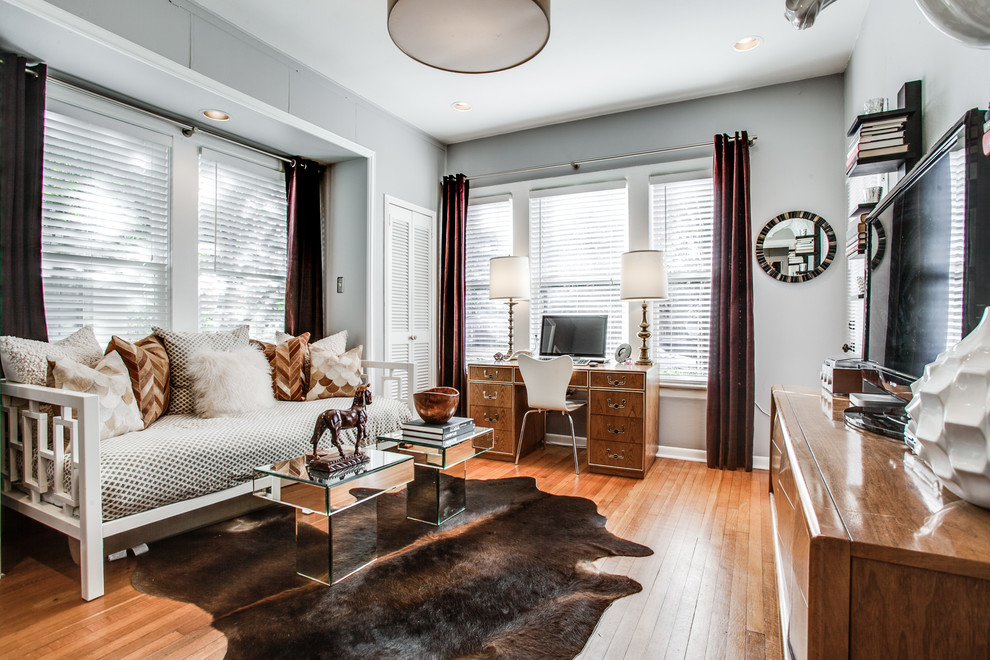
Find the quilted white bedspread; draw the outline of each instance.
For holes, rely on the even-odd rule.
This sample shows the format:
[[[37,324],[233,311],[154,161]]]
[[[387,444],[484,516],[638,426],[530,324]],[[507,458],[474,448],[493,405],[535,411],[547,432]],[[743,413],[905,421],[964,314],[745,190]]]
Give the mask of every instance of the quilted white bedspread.
[[[226,489],[252,478],[252,468],[303,455],[311,447],[310,442],[318,413],[331,408],[349,408],[352,400],[348,397],[304,402],[277,401],[275,407],[234,416],[206,419],[190,415],[165,415],[143,431],[129,433],[101,441],[101,469],[103,520],[107,521]],[[369,405],[365,444],[373,444],[378,435],[397,430],[400,424],[413,416],[407,406],[401,402],[383,397]],[[355,431],[351,429],[344,431],[345,447],[352,448]],[[328,434],[321,441],[321,448],[332,448]]]

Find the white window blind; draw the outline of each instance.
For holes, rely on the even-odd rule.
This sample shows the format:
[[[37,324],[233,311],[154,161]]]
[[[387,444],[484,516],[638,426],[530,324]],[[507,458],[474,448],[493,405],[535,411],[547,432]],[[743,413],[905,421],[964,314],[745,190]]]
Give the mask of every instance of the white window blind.
[[[199,327],[201,331],[216,331],[249,323],[253,337],[272,338],[275,331],[284,329],[286,275],[287,271],[287,205],[284,174],[279,170],[204,149],[199,156]]]
[[[42,219],[42,273],[49,338],[53,341],[63,338],[84,325],[93,323],[97,336],[104,341],[114,334],[135,340],[149,333],[152,325],[169,325],[169,218],[170,138],[120,122],[120,131],[50,111],[45,116],[45,132]]]
[[[713,186],[711,177],[681,181],[666,182],[651,181],[651,221],[653,248],[665,251],[665,264],[668,276],[668,300],[651,303],[652,358],[665,375],[701,378],[707,377],[709,341],[713,218]]]
[[[511,199],[507,197],[474,201],[469,205],[466,223],[466,293],[465,308],[471,312],[466,319],[466,358],[471,359],[491,358],[496,352],[507,352],[508,313],[505,301],[489,299],[489,262],[492,257],[512,255],[512,216]]]
[[[533,192],[530,201],[530,262],[532,274],[531,311],[531,347],[538,348],[542,314],[608,314],[606,354],[625,341],[625,305],[620,299],[621,254],[627,250],[628,217],[627,192],[624,181],[586,188]]]

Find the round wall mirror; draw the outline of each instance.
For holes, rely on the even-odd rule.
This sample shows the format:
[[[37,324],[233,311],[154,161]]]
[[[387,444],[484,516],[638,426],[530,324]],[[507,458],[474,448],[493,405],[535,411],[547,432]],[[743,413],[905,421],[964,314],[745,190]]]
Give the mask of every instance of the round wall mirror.
[[[807,211],[788,211],[769,220],[758,236],[755,249],[757,260],[763,270],[772,277],[783,282],[802,282],[813,278],[824,272],[834,259],[837,249],[837,240],[833,229],[822,217]]]
[[[879,220],[875,220],[870,223],[871,229],[871,234],[869,243],[871,252],[871,261],[870,263],[871,269],[876,269],[879,265],[884,257],[886,246],[886,238],[885,231]]]

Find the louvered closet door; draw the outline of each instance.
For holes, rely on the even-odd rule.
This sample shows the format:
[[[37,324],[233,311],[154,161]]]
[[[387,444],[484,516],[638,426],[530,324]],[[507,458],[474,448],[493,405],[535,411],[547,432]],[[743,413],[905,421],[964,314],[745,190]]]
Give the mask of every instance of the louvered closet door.
[[[436,309],[436,252],[434,236],[434,216],[428,212],[389,198],[386,202],[386,359],[392,361],[413,362],[417,376],[412,391],[427,389],[435,384],[435,349],[434,345]]]

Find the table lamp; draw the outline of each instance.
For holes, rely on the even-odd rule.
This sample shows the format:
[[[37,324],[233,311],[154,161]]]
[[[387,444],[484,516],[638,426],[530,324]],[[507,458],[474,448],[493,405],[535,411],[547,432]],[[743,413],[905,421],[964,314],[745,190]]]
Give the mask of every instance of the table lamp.
[[[520,300],[528,300],[530,291],[529,276],[529,259],[525,256],[505,256],[490,259],[490,300],[507,299],[509,308],[508,357],[512,357],[513,347],[513,307]]]
[[[621,275],[620,296],[622,300],[642,300],[642,314],[641,331],[636,335],[642,339],[640,358],[636,361],[636,365],[652,365],[653,363],[649,356],[647,341],[651,335],[649,329],[647,300],[662,300],[667,298],[667,276],[664,264],[663,252],[655,250],[637,250],[624,253],[621,258]]]

